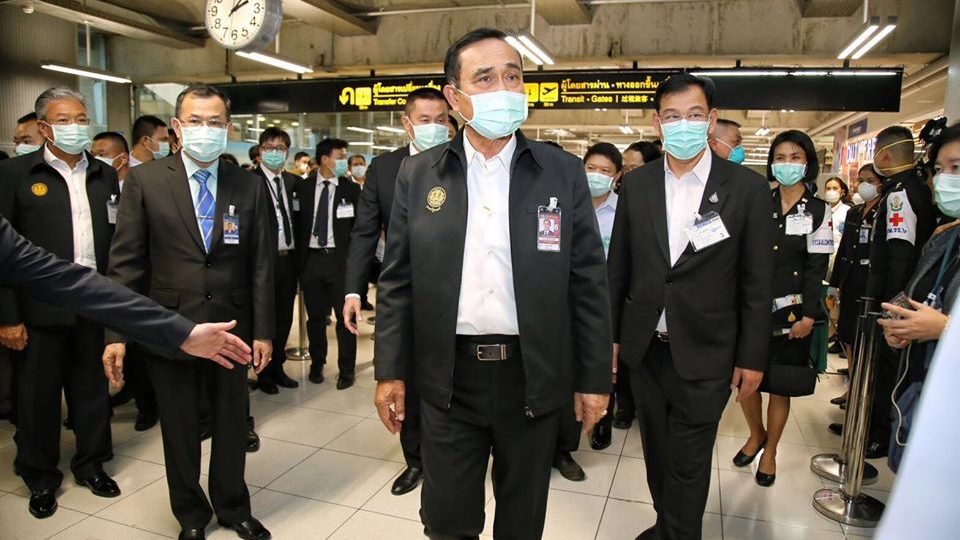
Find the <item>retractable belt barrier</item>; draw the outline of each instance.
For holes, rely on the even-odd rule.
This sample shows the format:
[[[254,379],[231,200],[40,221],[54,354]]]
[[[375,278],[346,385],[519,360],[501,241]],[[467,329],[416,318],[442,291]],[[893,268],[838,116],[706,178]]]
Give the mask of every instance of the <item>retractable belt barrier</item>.
[[[297,296],[297,302],[298,308],[297,313],[298,335],[298,342],[297,347],[293,347],[285,349],[286,359],[296,361],[306,361],[311,359],[309,351],[306,344],[306,311],[304,306],[302,289],[298,287]]]

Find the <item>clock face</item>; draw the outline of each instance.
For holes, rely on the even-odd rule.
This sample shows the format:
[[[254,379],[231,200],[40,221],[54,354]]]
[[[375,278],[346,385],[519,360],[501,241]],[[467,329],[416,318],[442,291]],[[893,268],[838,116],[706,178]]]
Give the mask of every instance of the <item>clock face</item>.
[[[279,0],[207,0],[205,16],[205,24],[211,37],[224,46],[231,49],[258,48],[270,42],[279,28],[281,5]]]

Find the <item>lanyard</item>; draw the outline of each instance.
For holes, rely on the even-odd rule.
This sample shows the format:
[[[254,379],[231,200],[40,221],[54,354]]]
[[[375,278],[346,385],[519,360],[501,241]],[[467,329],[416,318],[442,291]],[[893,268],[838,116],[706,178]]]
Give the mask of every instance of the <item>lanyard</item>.
[[[942,292],[943,286],[942,282],[948,268],[956,257],[954,253],[956,246],[957,236],[955,235],[951,239],[943,256],[937,276],[932,289],[928,294],[925,303],[932,306],[940,303],[940,297]]]

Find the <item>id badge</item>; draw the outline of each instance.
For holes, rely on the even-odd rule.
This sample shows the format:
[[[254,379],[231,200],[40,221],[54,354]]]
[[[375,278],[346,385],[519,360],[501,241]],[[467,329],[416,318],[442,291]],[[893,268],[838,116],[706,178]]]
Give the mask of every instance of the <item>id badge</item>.
[[[809,213],[798,213],[794,214],[791,214],[786,217],[786,234],[793,236],[800,236],[809,234],[813,232],[813,216]]]
[[[712,211],[702,216],[698,216],[692,225],[686,231],[692,245],[697,252],[729,238],[730,236],[721,218],[717,212]]]
[[[108,224],[115,225],[117,220],[118,207],[118,203],[116,200],[116,195],[110,195],[110,201],[106,202],[107,210]]]
[[[859,239],[859,244],[866,244],[870,243],[870,236],[872,228],[867,226],[861,226],[860,230]]]
[[[552,198],[550,206],[538,206],[537,245],[537,250],[543,252],[559,252],[561,244],[561,209],[555,206],[555,201]]]
[[[223,216],[223,232],[224,244],[231,245],[238,245],[240,242],[240,217],[234,214],[232,206],[231,211]]]
[[[292,211],[295,212],[300,212],[300,202],[298,198],[297,197],[296,193],[293,194],[292,205]]]
[[[345,201],[341,201],[341,203],[337,206],[336,215],[336,219],[342,219],[351,218],[355,217],[355,212],[354,205]]]

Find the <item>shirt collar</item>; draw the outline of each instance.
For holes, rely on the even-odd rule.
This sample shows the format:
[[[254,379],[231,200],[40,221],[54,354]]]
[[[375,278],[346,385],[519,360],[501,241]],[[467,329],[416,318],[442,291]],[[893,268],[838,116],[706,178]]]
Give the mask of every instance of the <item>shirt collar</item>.
[[[278,173],[275,173],[265,166],[265,164],[261,162],[260,164],[260,168],[268,180],[273,180],[275,177],[282,176],[283,171],[282,170]]]
[[[182,161],[183,161],[188,179],[192,179],[194,174],[202,168],[195,162],[184,152],[180,152]],[[205,169],[212,174],[211,175],[210,179],[216,179],[218,175],[219,158],[208,167]]]
[[[44,159],[50,166],[54,166],[59,163],[61,164],[69,170],[70,166],[66,162],[55,156],[49,148],[49,143],[44,145]],[[81,157],[74,169],[87,168],[88,162],[85,151],[81,153]]]
[[[473,162],[475,155],[484,162],[488,161],[499,160],[503,167],[508,170],[517,146],[517,140],[516,135],[512,135],[509,141],[501,151],[490,160],[486,160],[484,156],[472,146],[465,133],[463,137],[465,155],[468,165]]]
[[[600,206],[596,208],[596,212],[599,213],[607,209],[615,211],[617,206],[618,200],[618,194],[611,191],[606,199]]]
[[[711,170],[712,154],[709,149],[705,149],[703,153],[691,172],[696,180],[705,186]],[[668,178],[678,179],[669,167],[668,158],[664,157],[663,161],[664,165],[665,175]]]
[[[421,152],[416,147],[411,141],[409,144],[409,151],[411,156],[415,155]]]
[[[323,178],[322,174],[318,170],[317,175],[317,186],[320,187],[323,181],[329,181],[333,186],[337,187],[339,182],[339,178],[335,176],[331,178]]]
[[[144,162],[142,162],[135,157],[131,152],[129,155],[129,166],[132,168],[140,165]]]

